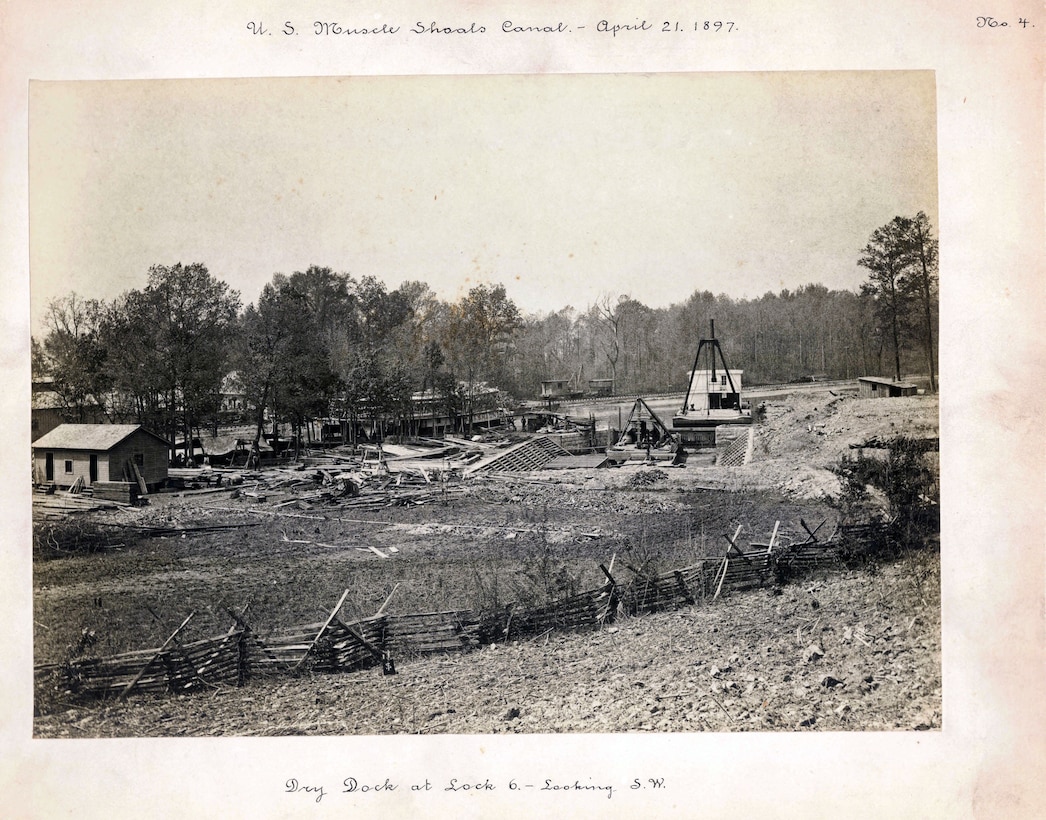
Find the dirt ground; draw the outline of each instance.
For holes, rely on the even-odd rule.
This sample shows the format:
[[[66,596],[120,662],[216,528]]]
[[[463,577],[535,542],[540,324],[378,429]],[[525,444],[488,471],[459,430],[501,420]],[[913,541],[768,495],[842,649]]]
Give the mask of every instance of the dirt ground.
[[[398,675],[385,677],[375,669],[347,675],[323,675],[297,680],[260,680],[243,688],[225,687],[195,696],[134,698],[122,705],[75,708],[36,720],[37,734],[47,737],[226,735],[324,735],[414,733],[759,731],[772,730],[908,730],[941,728],[939,580],[936,555],[922,552],[870,572],[841,572],[795,584],[778,596],[766,589],[744,593],[704,606],[624,620],[591,633],[550,635],[507,645],[493,645],[469,654],[422,658],[402,664]]]
[[[77,516],[104,524],[109,550],[34,560],[34,652],[37,664],[158,646],[191,610],[196,612],[188,640],[223,633],[231,624],[225,609],[250,605],[252,627],[261,635],[280,626],[319,620],[348,588],[344,616],[365,617],[392,595],[386,611],[404,613],[528,601],[539,603],[602,583],[599,563],[665,570],[725,551],[724,535],[742,526],[741,545],[766,540],[778,520],[783,542],[802,538],[800,519],[832,532],[843,516],[840,481],[829,468],[855,445],[894,435],[936,436],[936,397],[872,401],[804,391],[768,402],[756,433],[755,460],[749,466],[541,471],[507,478],[467,477],[444,502],[361,511],[328,503],[285,507],[243,494],[155,495],[147,506]],[[121,705],[73,702],[39,684],[35,733],[41,737],[429,732],[541,732],[940,728],[941,720],[939,561],[932,551],[787,585],[778,596],[764,589],[668,614],[630,618],[585,634],[556,634],[464,654],[398,660],[399,675],[382,678],[379,672],[263,680],[194,696],[140,697]],[[226,529],[148,536],[134,527],[230,526]]]

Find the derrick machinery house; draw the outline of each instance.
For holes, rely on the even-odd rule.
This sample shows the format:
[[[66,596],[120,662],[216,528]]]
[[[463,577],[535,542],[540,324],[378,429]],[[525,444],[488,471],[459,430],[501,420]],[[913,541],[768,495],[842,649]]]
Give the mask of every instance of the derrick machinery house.
[[[34,482],[38,484],[52,484],[62,488],[71,486],[81,477],[85,486],[101,483],[135,480],[137,471],[150,490],[161,486],[168,477],[170,442],[138,425],[128,424],[61,424],[33,443]]]

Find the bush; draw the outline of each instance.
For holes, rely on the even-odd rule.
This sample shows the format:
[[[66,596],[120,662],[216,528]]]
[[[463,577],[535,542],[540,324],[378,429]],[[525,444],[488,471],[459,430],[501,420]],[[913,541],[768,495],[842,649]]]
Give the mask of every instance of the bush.
[[[852,510],[866,499],[868,486],[880,490],[887,499],[892,539],[901,546],[920,546],[940,534],[939,502],[939,485],[935,471],[928,466],[925,456],[928,451],[928,442],[906,437],[898,437],[883,443],[888,448],[886,459],[869,457],[861,450],[856,457],[844,457],[836,467],[835,472],[842,480],[844,488],[843,504]]]
[[[124,545],[113,543],[113,530],[94,522],[70,517],[55,520],[33,521],[33,556],[42,559],[59,557],[63,555],[104,552],[109,549]]]

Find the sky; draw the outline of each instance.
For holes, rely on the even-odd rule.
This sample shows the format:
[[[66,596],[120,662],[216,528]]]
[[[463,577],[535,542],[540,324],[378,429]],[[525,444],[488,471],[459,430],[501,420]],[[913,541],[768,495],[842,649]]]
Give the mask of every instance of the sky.
[[[931,71],[616,75],[556,75],[70,82],[33,82],[30,89],[30,262],[32,329],[39,334],[47,302],[68,294],[107,299],[145,285],[149,266],[200,262],[252,303],[271,276],[319,265],[356,276],[375,275],[392,289],[405,280],[425,280],[440,298],[455,300],[478,283],[501,284],[525,313],[586,307],[604,295],[628,294],[654,308],[685,300],[695,289],[745,298],[811,283],[854,290],[868,275],[856,262],[872,231],[897,215],[924,211],[937,223],[935,87]]]

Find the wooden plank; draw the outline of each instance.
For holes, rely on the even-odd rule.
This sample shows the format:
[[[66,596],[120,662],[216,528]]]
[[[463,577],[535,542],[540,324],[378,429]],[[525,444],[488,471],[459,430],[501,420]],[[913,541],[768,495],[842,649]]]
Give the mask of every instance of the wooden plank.
[[[156,651],[152,657],[120,694],[118,699],[123,699],[138,682],[143,679],[148,669],[156,659],[160,658],[166,649],[177,637],[182,630],[195,615],[195,611],[192,611],[181,624]]]
[[[371,654],[384,663],[388,660],[388,654],[362,635],[362,630],[358,632],[348,625],[334,617],[333,622],[342,628]]]
[[[724,561],[722,570],[717,588],[713,597],[716,599],[720,597],[721,592],[729,565],[729,558],[725,558]]]
[[[293,671],[297,672],[311,653],[317,642],[327,629],[331,623],[335,620],[349,593],[349,589],[346,588],[334,609],[330,613],[328,617],[309,645],[305,653],[295,666]]]
[[[137,465],[133,460],[129,460],[128,463],[130,467],[132,475],[139,488],[139,492],[143,495],[147,495],[148,491],[146,483]]]
[[[767,554],[772,553],[773,549],[778,533],[780,524],[780,520],[777,520],[775,523],[774,529],[769,543],[767,549]]]
[[[724,533],[723,537],[730,543],[725,556],[729,556],[731,551],[736,551],[741,558],[747,562],[751,563],[749,559],[741,549],[736,545],[736,541],[743,527],[739,524],[732,539]]]
[[[394,586],[393,590],[390,593],[376,613],[376,617],[381,616],[391,600],[400,585],[400,582],[397,582]]]

